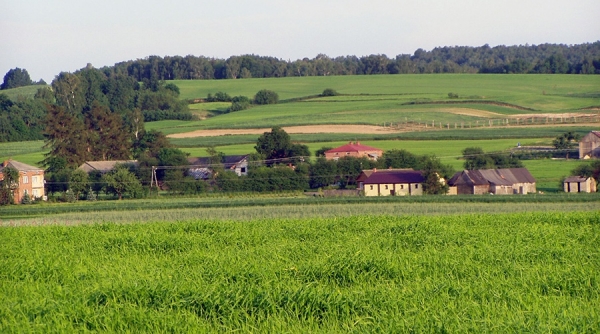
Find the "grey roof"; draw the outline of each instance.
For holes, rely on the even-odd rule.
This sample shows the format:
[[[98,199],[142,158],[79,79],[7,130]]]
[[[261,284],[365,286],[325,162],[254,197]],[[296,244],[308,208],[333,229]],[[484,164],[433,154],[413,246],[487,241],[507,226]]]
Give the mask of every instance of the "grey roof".
[[[0,166],[0,173],[4,168],[8,167],[11,167],[16,169],[19,171],[43,171],[44,169],[16,161],[17,160],[10,160],[4,161]]]
[[[507,168],[503,169],[494,169],[472,170],[464,170],[461,172],[457,172],[448,182],[449,186],[466,185],[484,185],[489,184],[509,186],[518,183],[535,183],[535,179],[526,168]]]
[[[364,184],[389,184],[412,183],[423,183],[425,179],[424,178],[421,171],[407,170],[395,170],[397,171],[378,172],[380,171],[374,172],[364,181]]]
[[[82,169],[86,172],[95,171],[107,172],[113,170],[117,164],[131,164],[136,165],[138,164],[137,160],[118,160],[114,161],[88,161],[79,166],[78,169]]]
[[[590,177],[575,176],[572,176],[568,177],[563,181],[569,183],[573,182],[577,182],[578,183],[587,181]]]
[[[227,156],[223,156],[221,163],[224,165],[224,168],[228,169],[236,165],[244,160],[248,158],[248,155],[231,155]],[[198,157],[196,158],[188,158],[188,162],[193,166],[201,166],[206,167],[211,165],[211,157]]]

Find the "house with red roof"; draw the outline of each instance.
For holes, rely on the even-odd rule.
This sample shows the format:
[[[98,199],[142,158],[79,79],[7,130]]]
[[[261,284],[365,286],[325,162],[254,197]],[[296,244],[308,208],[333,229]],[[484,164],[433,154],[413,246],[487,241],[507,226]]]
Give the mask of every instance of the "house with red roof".
[[[406,196],[423,195],[423,184],[425,179],[420,171],[405,169],[403,170],[385,170],[381,171],[373,170],[370,175],[362,183],[365,196]]]
[[[337,160],[342,157],[356,157],[358,158],[365,157],[372,160],[376,160],[383,155],[383,150],[373,147],[361,144],[357,141],[358,142],[349,142],[348,144],[329,150],[325,152],[325,158],[328,160]]]
[[[586,135],[580,140],[579,145],[579,158],[582,159],[596,158],[600,158],[600,131],[592,131]]]
[[[3,162],[0,166],[0,181],[4,180],[4,175],[3,171],[7,168],[15,168],[19,173],[18,185],[13,192],[13,196],[15,204],[21,203],[26,193],[33,199],[38,198],[46,199],[44,185],[44,170],[40,168],[29,165],[11,159]]]

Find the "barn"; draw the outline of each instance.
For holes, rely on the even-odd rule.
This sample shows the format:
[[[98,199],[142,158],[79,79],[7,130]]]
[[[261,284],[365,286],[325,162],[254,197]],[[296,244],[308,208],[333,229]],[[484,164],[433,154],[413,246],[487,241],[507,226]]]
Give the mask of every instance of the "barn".
[[[600,158],[600,131],[592,131],[586,135],[580,140],[579,145],[579,158],[582,159],[596,158]]]

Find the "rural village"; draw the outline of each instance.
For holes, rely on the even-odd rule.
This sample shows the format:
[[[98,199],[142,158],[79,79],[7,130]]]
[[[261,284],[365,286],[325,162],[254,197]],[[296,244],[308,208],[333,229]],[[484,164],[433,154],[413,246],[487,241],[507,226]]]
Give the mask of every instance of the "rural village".
[[[215,56],[150,56],[103,65],[88,53],[86,66],[74,71],[61,68],[50,83],[32,80],[26,68],[10,68],[0,87],[0,333],[63,333],[80,332],[141,333],[597,333],[600,326],[600,104],[600,41],[578,44],[447,46],[389,57],[384,54],[288,59],[248,54],[219,58]],[[210,21],[217,15],[196,3],[166,4],[150,27],[145,24],[148,5],[117,11],[78,3],[60,11],[87,10],[61,24],[21,25],[5,33],[34,31],[42,37],[47,29],[62,39],[51,49],[63,49],[73,35],[59,31],[61,26],[90,20],[85,37],[74,43],[99,54],[168,37],[159,44],[171,51],[171,26],[186,27],[186,16],[196,29],[212,31],[197,44],[198,31],[189,26],[185,46],[206,47],[214,37],[245,49],[268,41],[282,50],[308,47],[323,37],[327,45],[351,44],[353,48],[376,41],[380,22],[387,46],[406,9],[389,2],[372,13],[378,19],[364,26],[365,5],[345,15],[359,19],[338,27],[353,35],[349,43],[333,22],[346,13],[323,2],[310,16],[300,11],[308,4],[270,4],[280,9],[276,15],[255,3],[238,2],[235,9],[226,1],[215,6],[228,20]],[[409,10],[412,19],[435,28],[436,36],[477,16],[484,21],[465,35],[499,23],[492,19],[502,12],[479,3],[491,16],[473,12],[464,20],[465,6],[438,4],[421,19]],[[274,27],[301,18],[294,32],[325,21],[327,29],[304,38],[287,37],[294,45],[278,41]],[[522,11],[531,22],[550,5],[510,12],[511,29],[526,30],[527,24],[514,25]],[[436,9],[453,20],[443,27],[434,25]],[[260,31],[244,23],[245,16],[260,16]],[[94,32],[118,26],[119,32],[101,39]],[[44,17],[60,15],[44,2]],[[573,4],[559,14],[578,7],[596,13],[589,5]],[[163,21],[177,7],[178,20]],[[570,26],[547,18],[562,31]],[[13,9],[27,2],[10,2]],[[112,43],[102,49],[99,39]],[[120,29],[133,21],[136,28]]]

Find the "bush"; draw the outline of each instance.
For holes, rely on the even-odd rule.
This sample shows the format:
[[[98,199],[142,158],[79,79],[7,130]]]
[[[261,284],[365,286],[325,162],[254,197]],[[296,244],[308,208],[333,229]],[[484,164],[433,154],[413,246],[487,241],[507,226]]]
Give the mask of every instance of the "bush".
[[[208,94],[206,100],[208,102],[231,102],[232,100],[231,95],[230,97],[227,93],[218,91],[213,97],[211,94]]]
[[[276,92],[265,89],[258,92],[257,93],[254,98],[254,103],[257,104],[261,105],[272,104],[277,104],[279,99],[278,95]]]
[[[321,96],[335,96],[339,95],[338,92],[333,89],[329,88],[327,88],[322,92]]]
[[[144,117],[144,121],[147,122],[157,121],[164,120],[192,120],[192,115],[189,111],[179,112],[175,112],[164,110],[146,110],[142,112]]]
[[[232,105],[228,111],[233,112],[248,109],[251,105],[251,101],[248,97],[242,96],[237,96],[232,99]]]

